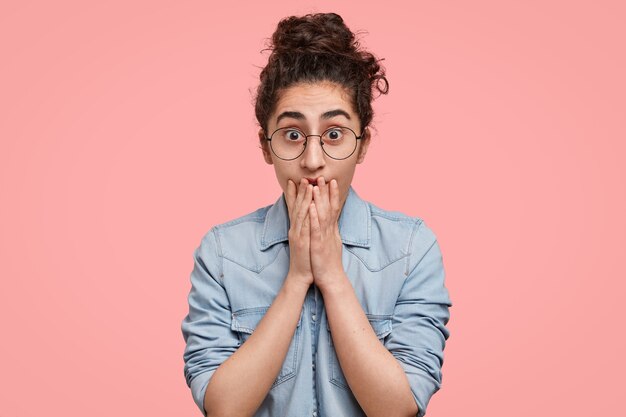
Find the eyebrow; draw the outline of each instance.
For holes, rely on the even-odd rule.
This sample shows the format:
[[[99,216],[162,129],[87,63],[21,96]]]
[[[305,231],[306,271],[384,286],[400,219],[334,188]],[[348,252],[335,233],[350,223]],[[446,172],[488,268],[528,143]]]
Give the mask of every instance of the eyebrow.
[[[278,116],[276,121],[277,125],[283,118],[291,118],[299,120],[306,120],[306,117],[302,113],[295,111],[285,111]],[[339,109],[328,111],[321,115],[321,119],[326,120],[340,115],[345,117],[349,120],[351,120],[350,115],[346,111]]]

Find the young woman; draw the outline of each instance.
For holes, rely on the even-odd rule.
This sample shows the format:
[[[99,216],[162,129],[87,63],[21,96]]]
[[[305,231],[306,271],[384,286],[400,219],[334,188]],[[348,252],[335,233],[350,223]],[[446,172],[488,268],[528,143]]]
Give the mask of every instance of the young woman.
[[[364,160],[371,138],[369,127],[372,117],[372,90],[387,94],[388,86],[383,69],[372,54],[359,49],[358,43],[339,15],[332,13],[283,18],[272,38],[272,54],[260,77],[255,110],[260,127],[259,137],[265,162],[272,164],[283,193],[275,204],[209,230],[195,252],[188,313],[181,325],[186,344],[184,373],[196,403],[206,416],[338,417],[343,416],[423,416],[430,398],[439,389],[451,302],[445,285],[441,253],[433,232],[420,219],[386,211],[360,199],[350,185],[357,165]]]

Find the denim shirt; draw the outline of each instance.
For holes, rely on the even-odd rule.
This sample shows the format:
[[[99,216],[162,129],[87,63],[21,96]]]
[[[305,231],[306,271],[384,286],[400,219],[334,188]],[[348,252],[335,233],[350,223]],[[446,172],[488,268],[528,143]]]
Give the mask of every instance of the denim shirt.
[[[421,219],[383,210],[362,200],[351,187],[339,219],[339,228],[343,243],[343,266],[374,332],[403,368],[419,410],[418,417],[424,416],[430,398],[440,387],[442,380],[443,351],[450,332],[445,326],[449,319],[450,298],[444,283],[444,271],[440,249],[435,236]],[[189,297],[189,314],[183,319],[181,328],[186,345],[183,356],[185,377],[195,402],[205,415],[203,404],[207,386],[214,372],[253,332],[281,288],[289,268],[289,250],[288,241],[289,219],[285,201],[282,195],[277,202],[240,218],[212,228],[203,238],[199,247],[195,250]],[[255,416],[262,417],[336,417],[365,415],[351,391],[338,361],[320,290],[312,284],[306,296],[300,318],[280,372]]]

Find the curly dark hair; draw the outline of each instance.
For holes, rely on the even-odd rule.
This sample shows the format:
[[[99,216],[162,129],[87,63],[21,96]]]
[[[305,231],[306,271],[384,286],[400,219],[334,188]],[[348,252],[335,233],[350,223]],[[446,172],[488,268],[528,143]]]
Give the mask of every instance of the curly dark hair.
[[[372,102],[374,89],[381,94],[388,94],[389,84],[385,76],[385,70],[373,54],[361,49],[355,35],[345,24],[341,16],[334,13],[316,13],[299,17],[293,16],[282,19],[273,34],[268,47],[271,52],[267,64],[260,73],[260,82],[255,99],[255,112],[258,123],[266,134],[269,117],[275,110],[281,91],[297,83],[332,82],[340,85],[348,91],[355,111],[360,119],[361,131],[371,123],[373,117]]]

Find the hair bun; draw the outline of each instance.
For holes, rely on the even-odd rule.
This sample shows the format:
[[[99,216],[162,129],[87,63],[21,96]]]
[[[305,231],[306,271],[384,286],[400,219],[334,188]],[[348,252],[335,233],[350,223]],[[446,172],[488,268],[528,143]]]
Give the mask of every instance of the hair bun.
[[[257,119],[263,130],[267,133],[269,119],[280,97],[281,91],[295,84],[305,82],[312,83],[326,81],[340,85],[349,93],[354,110],[359,115],[360,127],[363,131],[372,122],[373,112],[372,105],[373,93],[387,94],[389,88],[384,68],[373,54],[361,48],[356,34],[349,29],[340,15],[333,13],[319,13],[288,17],[281,20],[264,50],[271,50],[267,65],[261,70],[260,81],[255,99],[255,110]]]
[[[276,30],[272,37],[272,49],[276,54],[309,53],[326,53],[351,55],[355,53],[358,46],[353,33],[347,28],[340,15],[333,13],[308,14],[304,19],[293,16],[280,21]]]

